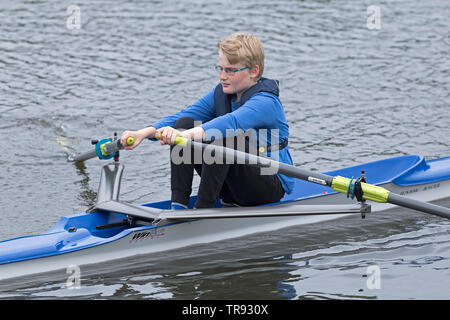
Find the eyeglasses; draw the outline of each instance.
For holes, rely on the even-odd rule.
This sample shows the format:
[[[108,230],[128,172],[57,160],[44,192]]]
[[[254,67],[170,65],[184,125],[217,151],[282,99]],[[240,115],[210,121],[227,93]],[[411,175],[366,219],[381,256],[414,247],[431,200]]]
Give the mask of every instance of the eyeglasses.
[[[240,71],[247,69],[249,69],[249,67],[239,68],[241,69],[228,68],[224,68],[218,65],[216,66],[215,67],[216,71],[220,73],[220,72],[225,71],[226,74],[232,76],[237,72]]]

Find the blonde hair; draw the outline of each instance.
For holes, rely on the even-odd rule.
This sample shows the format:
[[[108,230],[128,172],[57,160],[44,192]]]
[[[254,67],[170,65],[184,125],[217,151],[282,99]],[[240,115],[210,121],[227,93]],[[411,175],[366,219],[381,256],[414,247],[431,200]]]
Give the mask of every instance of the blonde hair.
[[[259,65],[259,73],[256,80],[259,80],[262,76],[264,69],[264,51],[262,43],[257,37],[252,34],[236,33],[225,37],[220,40],[217,45],[219,52],[223,52],[231,64],[236,64],[241,63],[250,69],[253,69],[255,65]]]

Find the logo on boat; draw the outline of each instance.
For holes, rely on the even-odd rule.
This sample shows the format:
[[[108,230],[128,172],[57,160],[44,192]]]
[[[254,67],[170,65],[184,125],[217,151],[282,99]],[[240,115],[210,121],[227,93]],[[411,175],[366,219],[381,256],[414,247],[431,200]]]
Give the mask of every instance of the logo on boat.
[[[435,189],[440,188],[440,183],[435,183],[435,184],[424,186],[421,191],[425,191]],[[400,192],[400,195],[406,195],[414,193],[419,192],[420,188],[414,188],[404,191]]]
[[[134,242],[139,240],[152,239],[161,237],[165,235],[165,229],[161,228],[157,228],[147,231],[139,232],[135,234],[134,235],[130,242]]]

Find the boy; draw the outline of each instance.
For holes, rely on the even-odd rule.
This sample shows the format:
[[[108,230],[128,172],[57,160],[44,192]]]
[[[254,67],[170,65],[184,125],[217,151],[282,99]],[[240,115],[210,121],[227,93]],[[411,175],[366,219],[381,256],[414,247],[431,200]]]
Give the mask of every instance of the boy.
[[[173,146],[176,137],[181,136],[195,140],[211,140],[213,134],[217,139],[217,132],[222,133],[222,137],[228,137],[230,132],[244,131],[256,133],[259,145],[266,145],[264,156],[275,156],[279,162],[293,164],[287,143],[289,131],[281,102],[278,97],[279,93],[278,82],[262,77],[264,69],[264,51],[260,40],[252,34],[236,33],[221,39],[218,44],[219,64],[216,68],[218,70],[220,83],[207,94],[185,109],[173,115],[166,117],[146,128],[136,131],[125,131],[122,135],[121,141],[124,146],[127,138],[131,136],[135,139],[134,145],[125,149],[134,149],[146,138],[153,139],[157,132],[161,143]],[[294,179],[280,174],[261,175],[259,168],[241,164],[218,163],[208,164],[204,162],[197,164],[192,162],[176,164],[171,161],[171,173],[172,209],[182,209],[187,207],[192,188],[193,173],[194,168],[201,177],[197,200],[193,208],[212,208],[219,197],[223,205],[252,206],[277,202],[287,193],[291,193],[294,185]],[[261,132],[271,132],[269,139],[262,137]],[[246,150],[250,149],[247,142]],[[272,142],[277,139],[279,143]]]

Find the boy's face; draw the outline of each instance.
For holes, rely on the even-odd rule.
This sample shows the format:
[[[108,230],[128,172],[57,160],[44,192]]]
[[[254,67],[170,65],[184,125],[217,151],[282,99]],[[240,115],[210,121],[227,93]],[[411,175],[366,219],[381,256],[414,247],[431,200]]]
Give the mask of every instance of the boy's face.
[[[234,75],[228,75],[225,71],[221,71],[219,75],[219,79],[222,85],[223,92],[227,94],[237,94],[237,101],[239,100],[243,92],[244,92],[256,83],[255,78],[255,69],[257,69],[256,75],[258,75],[259,67],[255,66],[252,70],[247,69],[235,72]],[[225,68],[240,69],[246,67],[246,66],[240,63],[236,64],[230,64],[225,54],[219,51],[219,67]]]

